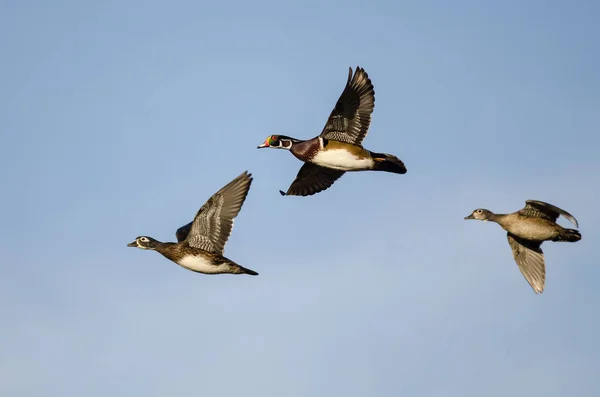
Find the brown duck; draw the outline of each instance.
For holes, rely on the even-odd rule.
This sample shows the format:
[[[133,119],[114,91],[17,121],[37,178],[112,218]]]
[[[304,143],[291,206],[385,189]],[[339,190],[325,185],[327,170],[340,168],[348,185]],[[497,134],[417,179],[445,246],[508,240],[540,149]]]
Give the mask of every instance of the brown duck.
[[[147,236],[141,236],[127,246],[157,251],[168,259],[191,271],[207,274],[225,274],[223,273],[258,275],[255,271],[243,267],[223,256],[225,245],[232,231],[234,220],[241,208],[248,193],[252,180],[251,174],[244,172],[213,195],[198,211],[193,221],[177,230],[176,235],[178,243],[168,242],[161,242]]]
[[[305,163],[301,168],[287,192],[279,191],[283,195],[307,196],[315,194],[328,188],[347,171],[362,171],[371,170],[405,174],[407,170],[403,162],[392,154],[370,152],[361,145],[368,132],[375,101],[373,84],[364,70],[358,66],[353,76],[350,68],[346,86],[329,117],[327,122],[321,134],[315,138],[303,141],[282,135],[270,135],[258,148],[269,148],[285,149],[291,151],[293,155]]]
[[[507,232],[508,242],[512,250],[514,258],[521,272],[536,294],[543,293],[545,285],[545,268],[544,255],[540,245],[545,241],[578,242],[582,236],[578,230],[564,228],[555,222],[561,214],[578,228],[578,222],[571,214],[553,205],[541,201],[527,200],[525,208],[510,214],[496,214],[486,209],[477,209],[464,219],[471,219],[496,222]]]

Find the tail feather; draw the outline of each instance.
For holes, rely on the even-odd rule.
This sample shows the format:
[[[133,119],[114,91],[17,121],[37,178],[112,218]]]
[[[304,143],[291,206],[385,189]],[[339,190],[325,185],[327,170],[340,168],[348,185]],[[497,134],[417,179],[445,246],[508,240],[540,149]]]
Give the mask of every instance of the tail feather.
[[[575,242],[579,241],[582,237],[579,231],[574,229],[564,229],[560,232],[559,236],[553,241]]]
[[[399,158],[395,156],[390,154],[380,153],[375,153],[371,152],[371,155],[374,161],[374,165],[373,169],[382,171],[395,173],[400,174],[406,174],[407,170],[403,162]]]
[[[248,269],[238,265],[241,271],[240,273],[256,276],[260,273],[258,273],[250,269]]]

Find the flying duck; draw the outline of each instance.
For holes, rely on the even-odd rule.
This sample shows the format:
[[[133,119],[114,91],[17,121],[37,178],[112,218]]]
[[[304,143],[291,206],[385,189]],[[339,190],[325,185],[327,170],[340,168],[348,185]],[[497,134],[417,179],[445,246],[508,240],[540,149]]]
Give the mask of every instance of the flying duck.
[[[155,250],[168,259],[189,270],[200,273],[209,274],[225,274],[223,273],[258,275],[255,271],[243,267],[223,256],[225,245],[231,233],[235,219],[239,212],[247,196],[252,180],[251,174],[244,172],[213,195],[200,209],[192,222],[179,228],[176,232],[177,243],[169,242],[161,242],[147,236],[140,236],[126,246],[149,250]]]
[[[346,86],[329,117],[323,130],[319,136],[308,140],[301,140],[282,135],[270,135],[258,148],[272,148],[289,150],[297,158],[305,163],[301,168],[287,192],[279,191],[283,195],[309,196],[327,189],[346,172],[371,170],[405,174],[407,170],[403,162],[397,157],[391,154],[371,152],[361,145],[368,132],[375,101],[373,84],[363,68],[357,67],[354,76],[350,67]]]
[[[582,237],[578,230],[564,228],[556,223],[557,218],[561,215],[578,227],[578,222],[571,214],[551,204],[535,200],[527,200],[525,208],[510,214],[496,214],[486,209],[480,208],[473,211],[466,219],[471,219],[496,222],[507,232],[508,242],[512,250],[513,256],[521,272],[536,294],[543,293],[545,285],[545,266],[544,255],[540,245],[545,241],[566,242],[578,242]]]

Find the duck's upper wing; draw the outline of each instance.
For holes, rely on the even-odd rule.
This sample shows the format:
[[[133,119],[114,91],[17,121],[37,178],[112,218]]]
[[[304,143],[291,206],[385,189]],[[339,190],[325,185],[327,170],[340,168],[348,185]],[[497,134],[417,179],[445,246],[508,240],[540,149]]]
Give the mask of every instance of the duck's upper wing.
[[[571,222],[578,228],[578,223],[576,219],[571,214],[566,211],[551,204],[540,201],[534,200],[526,200],[526,206],[518,212],[523,215],[532,217],[536,217],[546,219],[555,222],[561,214],[563,216]]]
[[[352,68],[349,68],[349,73],[347,83],[333,110],[330,115],[324,128],[320,136],[325,138],[344,142],[356,145],[360,145],[367,134],[371,120],[371,115],[374,109],[375,95],[373,86],[367,74],[363,68],[357,67],[356,71],[352,77]]]
[[[322,167],[311,163],[305,163],[299,171],[295,179],[286,192],[280,191],[282,195],[309,196],[327,189],[346,172]]]
[[[244,202],[249,190],[252,180],[251,174],[244,172],[213,195],[200,209],[196,215],[193,222],[178,229],[176,234],[179,241],[186,240],[190,246],[196,247],[216,254],[223,255],[224,247],[231,233],[234,223],[234,219],[238,214]]]
[[[507,233],[508,242],[512,250],[514,259],[523,275],[536,294],[543,293],[545,284],[545,269],[544,254],[540,247],[542,242],[522,239],[510,233]]]

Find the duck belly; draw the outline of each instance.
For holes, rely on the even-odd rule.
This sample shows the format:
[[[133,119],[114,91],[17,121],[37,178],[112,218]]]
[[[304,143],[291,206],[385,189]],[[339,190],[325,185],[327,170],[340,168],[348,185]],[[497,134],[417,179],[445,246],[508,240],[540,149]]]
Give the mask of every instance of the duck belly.
[[[221,263],[215,264],[207,258],[200,256],[187,255],[177,261],[177,264],[189,270],[201,273],[208,274],[215,274],[228,273],[230,269],[229,265],[226,263]]]
[[[327,168],[344,171],[351,171],[368,170],[373,168],[374,162],[370,157],[366,157],[359,154],[355,154],[346,150],[340,149],[333,149],[319,152],[312,158],[312,163]]]
[[[518,222],[505,229],[509,232],[519,237],[530,240],[543,241],[550,240],[558,235],[558,231],[556,229],[556,225],[536,219],[537,220],[527,220]]]

